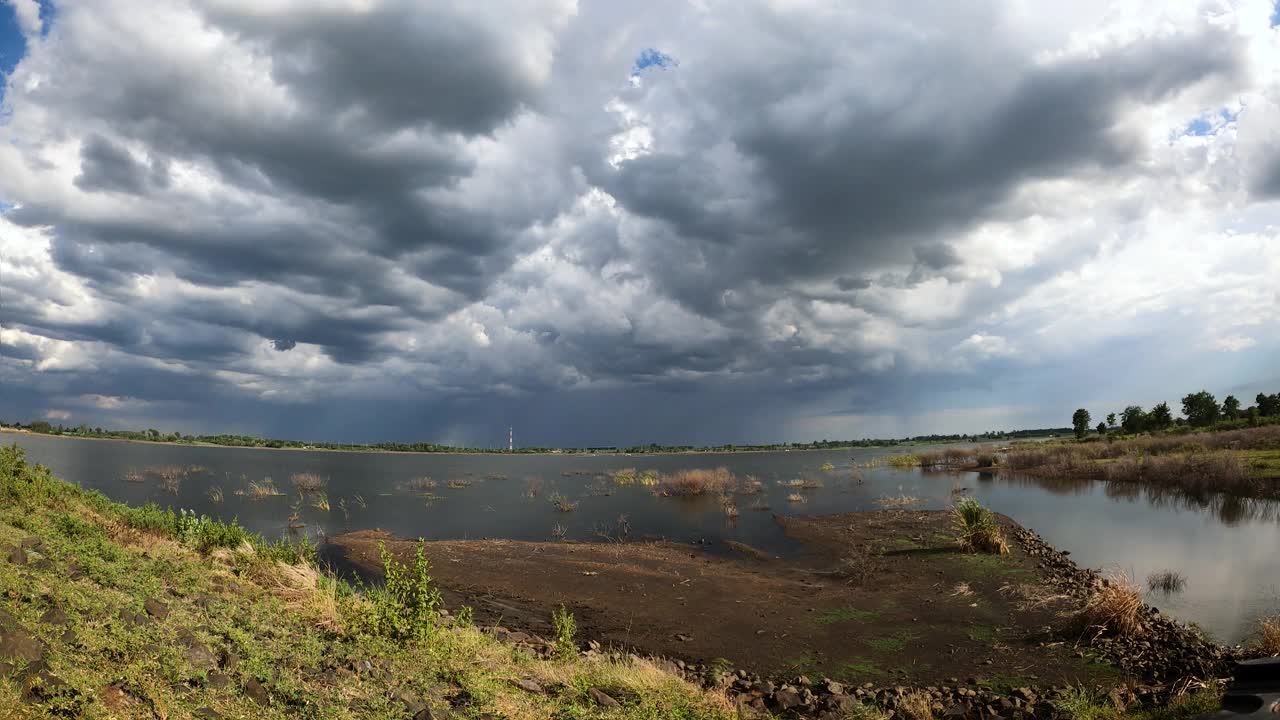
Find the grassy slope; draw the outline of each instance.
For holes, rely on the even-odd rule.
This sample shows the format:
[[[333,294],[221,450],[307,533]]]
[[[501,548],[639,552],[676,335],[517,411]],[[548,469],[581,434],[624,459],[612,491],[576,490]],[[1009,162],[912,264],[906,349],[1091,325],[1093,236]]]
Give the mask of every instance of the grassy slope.
[[[18,662],[7,679],[0,679],[0,706],[12,717],[79,717],[390,718],[414,716],[406,705],[451,708],[456,718],[736,718],[725,696],[697,688],[653,663],[625,656],[576,655],[542,660],[466,624],[438,623],[418,639],[389,639],[369,630],[379,594],[356,594],[307,565],[305,548],[266,545],[221,524],[198,533],[176,532],[172,515],[127,508],[53,478],[45,469],[26,465],[18,448],[0,448],[0,584],[0,647],[18,624],[46,646],[43,669]],[[1108,708],[1106,699],[1081,695],[1072,710],[1094,720],[1136,717],[1145,720],[1173,720],[1197,714],[1216,700],[1205,692],[1189,704],[1127,716]],[[145,614],[147,599],[163,602],[168,614],[133,628],[121,620],[121,612]],[[23,566],[7,561],[10,549],[33,537],[42,541]],[[624,703],[614,708],[601,707],[588,692],[598,688]],[[65,612],[66,625],[44,622],[50,609]],[[869,706],[857,717],[884,718],[885,714]],[[534,680],[544,691],[530,692],[516,683]],[[255,701],[250,690],[258,684],[265,690]],[[235,552],[216,546],[236,544]]]
[[[461,717],[552,718],[727,718],[733,716],[724,697],[707,693],[647,662],[602,656],[544,660],[501,643],[471,626],[437,627],[420,640],[391,640],[362,630],[372,603],[302,565],[284,565],[270,550],[198,553],[162,531],[138,531],[139,514],[50,477],[46,471],[22,464],[19,450],[0,449],[0,543],[15,546],[32,535],[43,540],[43,549],[30,560],[48,559],[49,568],[15,565],[0,557],[0,609],[46,645],[47,676],[24,673],[21,662],[11,680],[0,680],[0,706],[30,717],[189,717],[207,707],[226,717],[283,718],[412,717],[401,697],[412,694],[437,710],[466,697],[454,714]],[[143,613],[147,598],[165,603],[169,615],[133,629],[120,620],[120,610]],[[590,699],[589,688],[602,688],[626,704],[607,710]],[[259,705],[245,691],[255,680],[267,689],[268,705]],[[51,607],[64,611],[69,622],[64,627],[40,621]],[[533,694],[514,685],[521,679],[532,679],[547,690]],[[61,688],[38,686],[51,675],[66,684]],[[239,657],[232,665],[216,659],[229,653]],[[83,578],[68,579],[76,565],[83,569]]]

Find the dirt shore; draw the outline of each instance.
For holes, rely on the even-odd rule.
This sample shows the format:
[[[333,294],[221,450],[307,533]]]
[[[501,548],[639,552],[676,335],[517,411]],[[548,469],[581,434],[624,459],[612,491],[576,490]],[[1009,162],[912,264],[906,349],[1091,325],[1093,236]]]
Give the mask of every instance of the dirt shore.
[[[1008,556],[962,554],[952,538],[949,515],[941,512],[883,511],[808,518],[775,518],[805,550],[798,558],[770,559],[741,546],[729,557],[669,543],[585,544],[491,540],[426,542],[426,553],[449,606],[472,605],[479,620],[548,635],[551,610],[563,604],[575,614],[583,637],[660,656],[702,662],[722,659],[737,668],[772,676],[818,675],[846,682],[942,684],[960,677],[1000,687],[1078,683],[1103,686],[1125,680],[1117,669],[1087,657],[1069,644],[1047,641],[1059,615],[1025,600],[1049,592],[1038,573],[1036,560],[1017,544]],[[383,541],[399,559],[410,560],[415,544],[378,531],[362,531],[331,538],[331,548],[368,577],[379,575],[377,544]]]

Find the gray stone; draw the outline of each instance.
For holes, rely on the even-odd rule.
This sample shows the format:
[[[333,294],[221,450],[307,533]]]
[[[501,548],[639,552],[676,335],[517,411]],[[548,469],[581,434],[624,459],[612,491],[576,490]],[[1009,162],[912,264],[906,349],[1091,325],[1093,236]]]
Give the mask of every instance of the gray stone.
[[[532,679],[522,678],[515,681],[515,685],[523,690],[530,693],[541,694],[543,691],[542,687]]]
[[[160,620],[164,620],[169,613],[169,609],[167,605],[153,598],[147,598],[144,602],[144,609],[147,614]]]
[[[249,678],[244,685],[244,694],[252,701],[260,706],[268,706],[270,703],[270,697],[267,688],[255,678]]]
[[[20,548],[13,548],[8,555],[8,561],[13,564],[18,565],[25,565],[27,562],[27,555],[24,549]]]
[[[597,688],[590,688],[587,693],[595,703],[606,708],[615,708],[621,706],[618,701],[603,691]]]
[[[53,607],[46,611],[40,618],[40,622],[53,625],[64,625],[68,623],[68,618],[65,612],[61,608]]]
[[[774,692],[770,699],[770,704],[779,711],[786,711],[801,706],[803,703],[800,693],[795,690],[788,687],[785,687]]]
[[[185,653],[186,660],[191,666],[195,670],[207,673],[213,670],[217,667],[217,659],[213,653],[205,646],[196,643],[188,647]]]

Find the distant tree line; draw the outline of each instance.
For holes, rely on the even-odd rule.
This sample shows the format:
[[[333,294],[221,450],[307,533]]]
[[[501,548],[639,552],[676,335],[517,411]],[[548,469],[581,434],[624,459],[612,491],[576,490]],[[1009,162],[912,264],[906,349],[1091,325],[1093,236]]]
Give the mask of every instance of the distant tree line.
[[[1220,404],[1214,395],[1205,390],[1186,394],[1181,401],[1182,415],[1175,417],[1167,403],[1161,402],[1148,411],[1137,405],[1129,405],[1119,413],[1107,413],[1105,421],[1097,423],[1096,432],[1101,436],[1119,431],[1125,434],[1162,431],[1177,427],[1204,429],[1227,429],[1280,422],[1280,393],[1271,394],[1257,393],[1254,406],[1244,407],[1234,395],[1227,395]],[[1091,412],[1084,408],[1079,408],[1072,415],[1072,429],[1076,437],[1083,439],[1093,429]]]
[[[152,428],[144,430],[113,430],[87,426],[69,427],[44,420],[34,420],[26,425],[0,422],[0,427],[13,427],[38,433],[63,436],[241,447],[313,449],[360,451],[480,453],[506,452],[505,448],[483,448],[452,446],[426,442],[401,443],[385,442],[368,444],[276,439],[234,434],[194,435],[177,432],[165,432]],[[731,452],[781,450],[811,450],[970,442],[985,442],[1069,434],[1072,428],[1041,428],[1004,431],[995,430],[974,434],[935,434],[896,438],[871,438],[763,444],[727,444],[707,446],[651,444],[628,446],[609,446],[574,448],[526,447],[516,448],[513,452],[519,454],[558,453],[626,453],[633,454],[687,452]]]

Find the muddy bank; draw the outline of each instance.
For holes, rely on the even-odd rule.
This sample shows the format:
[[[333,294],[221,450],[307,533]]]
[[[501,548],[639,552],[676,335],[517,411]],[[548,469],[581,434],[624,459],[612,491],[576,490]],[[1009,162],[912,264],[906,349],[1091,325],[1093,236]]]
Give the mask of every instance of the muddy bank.
[[[1043,591],[1042,560],[1017,543],[1012,554],[1003,557],[962,554],[952,538],[949,515],[941,512],[884,511],[811,518],[777,518],[788,535],[805,546],[803,557],[785,562],[740,549],[734,557],[713,556],[698,548],[665,543],[572,544],[492,540],[427,542],[426,551],[449,605],[472,604],[480,620],[547,635],[551,610],[563,604],[575,614],[583,636],[603,644],[690,662],[715,662],[764,677],[823,676],[842,683],[943,685],[959,677],[1002,687],[1078,684],[1109,686],[1124,680],[1122,671],[1052,637],[1057,610],[1026,602],[1026,597]],[[384,542],[400,558],[410,558],[414,543],[363,530],[331,539],[350,563],[372,577],[378,573],[377,542]]]

